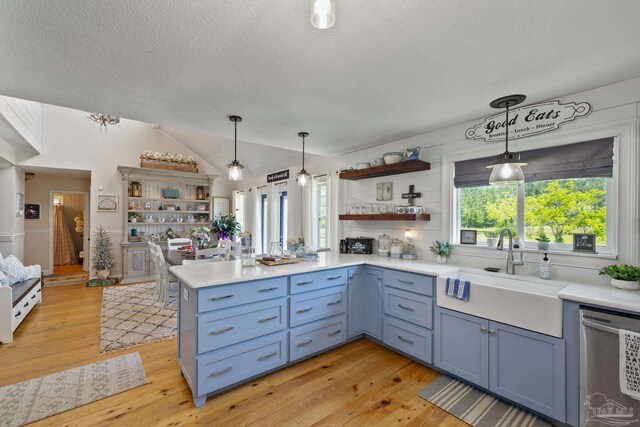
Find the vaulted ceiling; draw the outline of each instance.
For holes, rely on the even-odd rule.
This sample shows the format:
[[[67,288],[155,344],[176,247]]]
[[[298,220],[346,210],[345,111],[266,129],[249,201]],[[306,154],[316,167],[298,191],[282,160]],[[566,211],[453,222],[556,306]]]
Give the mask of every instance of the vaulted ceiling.
[[[300,150],[297,132],[304,129],[312,135],[309,152],[333,156],[491,114],[489,100],[514,92],[528,94],[528,102],[540,101],[639,76],[640,2],[636,0],[515,0],[511,1],[427,0],[337,0],[336,26],[320,31],[309,24],[311,0],[184,0],[36,1],[0,0],[0,94],[91,111],[96,111],[206,135],[225,137],[231,135],[228,114],[243,115],[242,139],[247,142]]]

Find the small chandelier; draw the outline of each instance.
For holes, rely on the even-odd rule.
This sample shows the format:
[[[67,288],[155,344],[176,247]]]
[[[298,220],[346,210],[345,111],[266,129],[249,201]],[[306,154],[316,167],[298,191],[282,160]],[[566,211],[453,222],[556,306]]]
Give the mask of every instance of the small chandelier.
[[[490,176],[489,184],[493,186],[519,185],[524,183],[525,179],[521,167],[528,164],[520,160],[520,153],[509,152],[509,108],[521,103],[526,99],[526,95],[510,95],[493,100],[490,104],[491,108],[501,109],[506,108],[505,143],[505,152],[499,155],[494,163],[486,167],[493,169]]]
[[[227,166],[229,169],[228,179],[231,181],[241,181],[243,178],[242,174],[242,170],[244,167],[237,159],[237,123],[243,120],[241,117],[236,115],[231,115],[233,116],[229,116],[229,120],[234,122],[234,160],[229,164]]]
[[[107,125],[115,125],[120,123],[120,118],[118,117],[100,113],[91,113],[87,118],[96,123],[97,123],[102,127],[107,128]]]
[[[314,27],[320,29],[327,29],[333,26],[335,22],[335,0],[313,0],[312,10],[311,17],[311,22]]]
[[[304,166],[305,156],[305,139],[309,134],[306,132],[299,132],[297,136],[302,137],[303,142],[302,159],[302,167],[301,171],[297,174],[298,180],[297,179],[298,186],[304,187],[310,179],[311,175],[306,171]]]

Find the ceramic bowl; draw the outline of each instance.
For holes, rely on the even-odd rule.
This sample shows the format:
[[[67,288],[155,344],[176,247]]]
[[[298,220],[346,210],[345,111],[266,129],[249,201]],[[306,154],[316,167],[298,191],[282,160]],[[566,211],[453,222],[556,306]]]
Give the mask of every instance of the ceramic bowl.
[[[356,168],[358,170],[366,169],[371,167],[371,164],[367,162],[360,162],[362,163],[357,163]]]
[[[399,162],[403,161],[403,153],[397,152],[388,152],[383,155],[384,161],[386,164],[390,164],[399,163]]]
[[[377,158],[374,158],[370,160],[370,163],[371,167],[375,167],[380,166],[385,164],[385,162],[383,158],[381,157]]]

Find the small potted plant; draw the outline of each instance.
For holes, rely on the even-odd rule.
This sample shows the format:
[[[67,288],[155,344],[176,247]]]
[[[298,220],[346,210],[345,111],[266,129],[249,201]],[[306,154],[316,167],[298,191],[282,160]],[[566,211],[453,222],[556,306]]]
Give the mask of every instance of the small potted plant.
[[[541,230],[537,237],[534,239],[538,242],[537,245],[538,250],[541,250],[546,251],[549,249],[550,245],[550,240],[543,230]]]
[[[289,237],[286,242],[287,246],[287,249],[292,252],[291,253],[295,254],[295,253],[298,249],[304,245],[304,238],[301,236],[295,236],[293,237]]]
[[[128,215],[129,222],[134,223],[136,223],[138,219],[138,214],[134,212],[129,212]]]
[[[617,288],[627,290],[636,290],[640,289],[640,267],[624,264],[622,265],[610,265],[601,269],[599,273],[601,275],[607,275],[611,277],[611,285]]]
[[[198,249],[206,249],[211,247],[211,237],[212,231],[207,227],[200,227],[202,228],[192,229],[190,235],[191,239],[195,242],[194,246]]]
[[[495,230],[486,230],[484,233],[487,239],[487,246],[490,247],[496,247],[497,243],[497,239],[499,235],[499,232]]]
[[[115,265],[114,260],[114,255],[111,241],[106,229],[99,225],[94,232],[93,241],[93,268],[101,279],[107,279],[109,276],[111,268]]]
[[[432,244],[429,249],[436,257],[436,262],[442,264],[447,263],[447,258],[451,255],[452,249],[450,242],[447,240],[441,241],[435,240]]]
[[[239,236],[241,240],[241,245],[244,247],[251,247],[252,245],[252,237],[251,232],[247,231],[244,231],[239,234]]]
[[[215,218],[212,222],[213,228],[213,232],[218,233],[218,238],[221,240],[231,240],[240,233],[241,229],[240,225],[237,221],[235,215],[229,214],[231,215],[221,215]]]

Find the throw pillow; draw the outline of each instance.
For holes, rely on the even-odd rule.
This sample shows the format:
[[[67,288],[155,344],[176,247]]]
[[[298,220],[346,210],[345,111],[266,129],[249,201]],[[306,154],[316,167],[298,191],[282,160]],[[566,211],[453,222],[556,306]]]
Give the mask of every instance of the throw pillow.
[[[9,280],[5,274],[1,271],[0,272],[0,287],[7,286],[11,285],[10,284]]]
[[[12,255],[10,255],[3,260],[0,264],[0,270],[6,275],[11,285],[28,279],[29,275],[27,270],[20,261],[19,259]]]

